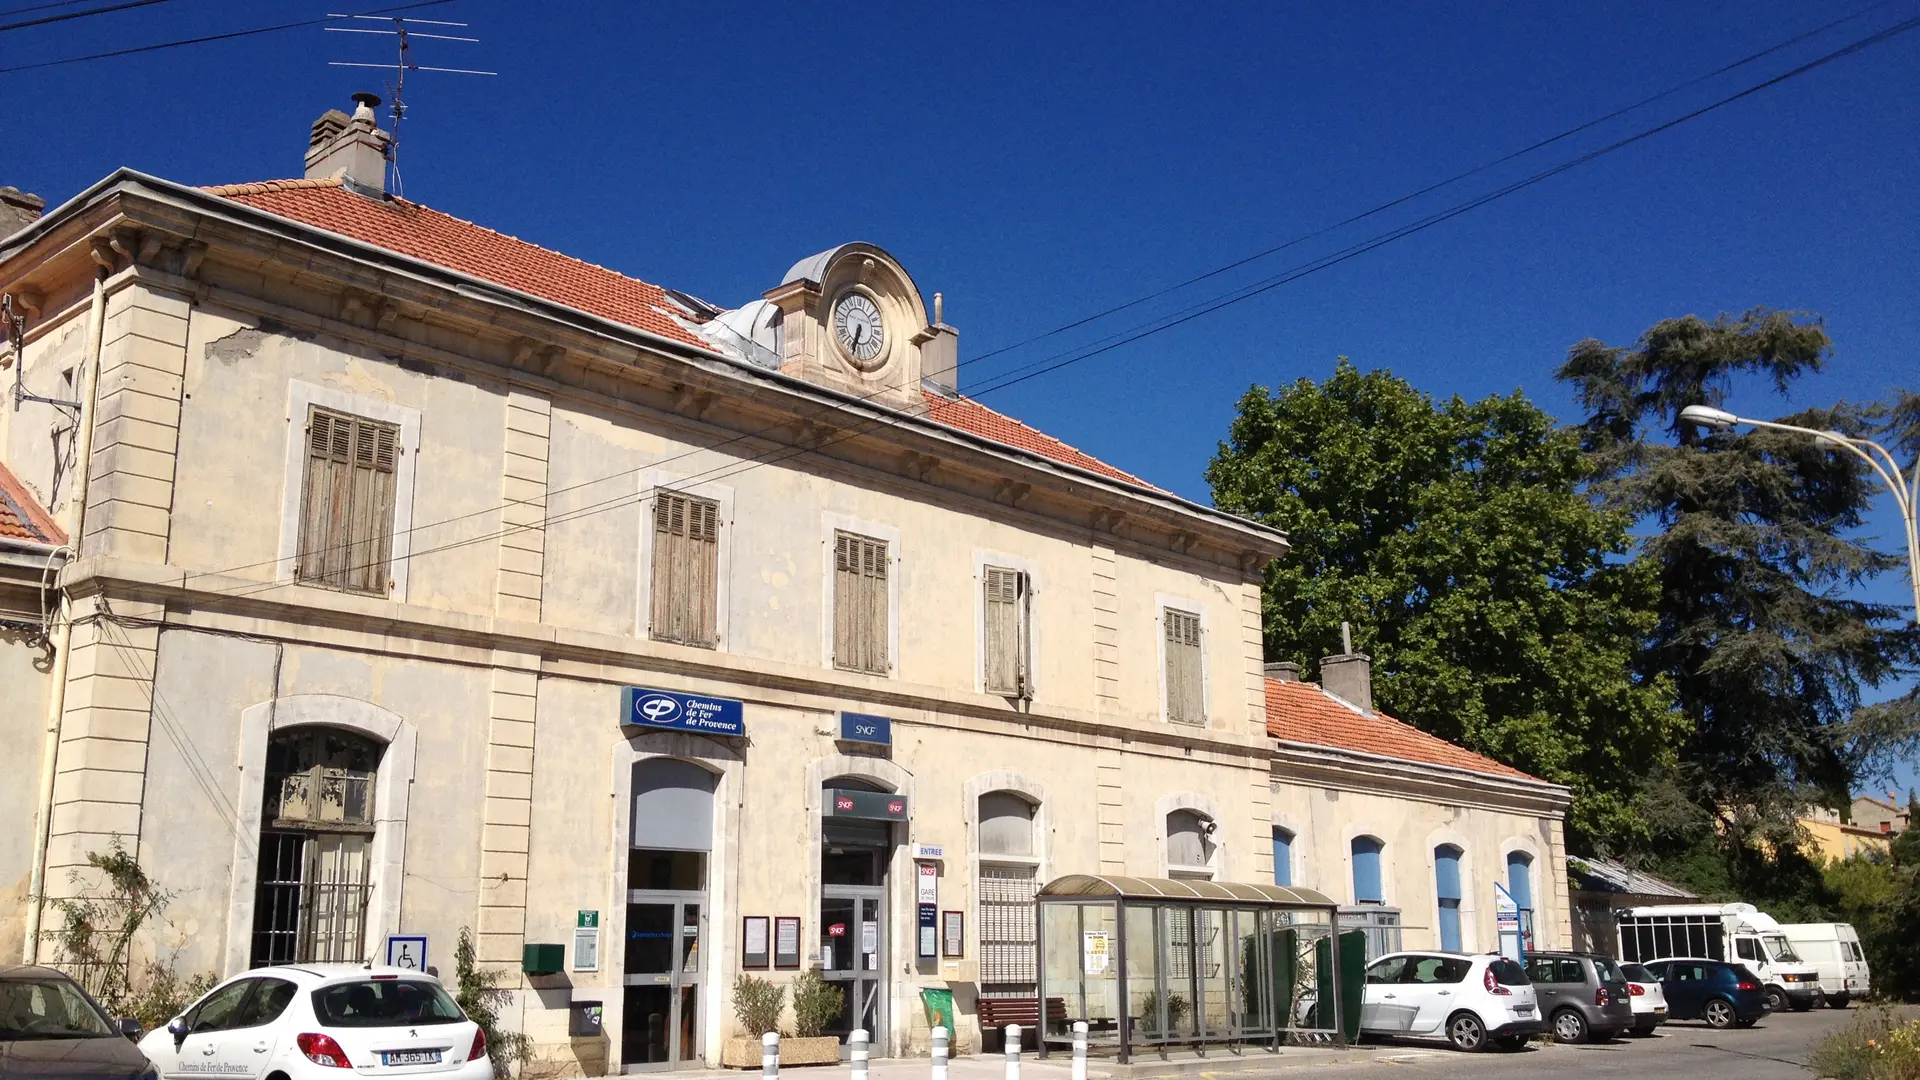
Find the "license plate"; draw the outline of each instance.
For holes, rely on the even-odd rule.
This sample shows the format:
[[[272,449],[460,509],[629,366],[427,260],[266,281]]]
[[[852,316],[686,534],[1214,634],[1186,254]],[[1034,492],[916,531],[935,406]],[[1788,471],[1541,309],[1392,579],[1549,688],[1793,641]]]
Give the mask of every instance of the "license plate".
[[[383,1052],[381,1056],[384,1065],[393,1066],[436,1064],[440,1063],[441,1055],[439,1051],[399,1051],[397,1052]]]
[[[1514,1008],[1515,1013],[1521,1015],[1529,1015],[1535,1012],[1534,1006],[1528,1005],[1519,1005]]]

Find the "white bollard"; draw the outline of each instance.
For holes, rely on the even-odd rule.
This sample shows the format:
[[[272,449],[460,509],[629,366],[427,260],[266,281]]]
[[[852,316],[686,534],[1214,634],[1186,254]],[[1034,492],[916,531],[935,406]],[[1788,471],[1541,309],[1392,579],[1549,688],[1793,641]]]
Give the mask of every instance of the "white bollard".
[[[868,1080],[869,1049],[869,1033],[864,1029],[855,1029],[850,1035],[849,1040],[852,1080]]]
[[[1015,1023],[1004,1026],[1005,1060],[1005,1080],[1020,1080],[1021,1027]]]
[[[1087,1080],[1088,1033],[1089,1027],[1086,1021],[1076,1021],[1073,1026],[1073,1050],[1071,1080]]]
[[[948,1080],[948,1062],[950,1050],[949,1046],[950,1032],[944,1025],[937,1025],[932,1028],[932,1055],[931,1080]]]
[[[762,1035],[762,1070],[763,1080],[777,1080],[779,1073],[779,1050],[780,1036],[777,1031],[769,1031]]]

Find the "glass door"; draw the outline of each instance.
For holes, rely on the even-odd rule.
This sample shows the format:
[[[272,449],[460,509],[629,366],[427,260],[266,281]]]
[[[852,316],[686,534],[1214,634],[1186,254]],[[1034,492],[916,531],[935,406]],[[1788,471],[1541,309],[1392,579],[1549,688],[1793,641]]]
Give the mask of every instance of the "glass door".
[[[699,1015],[703,965],[704,897],[650,899],[628,903],[625,951],[625,990],[623,1008],[623,1064],[629,1071],[697,1065],[701,1058]]]
[[[820,943],[823,977],[843,989],[844,999],[840,1014],[824,1033],[838,1036],[844,1042],[853,1029],[865,1028],[873,1045],[884,1045],[883,1028],[885,987],[884,983],[885,927],[882,888],[825,885],[821,902]]]

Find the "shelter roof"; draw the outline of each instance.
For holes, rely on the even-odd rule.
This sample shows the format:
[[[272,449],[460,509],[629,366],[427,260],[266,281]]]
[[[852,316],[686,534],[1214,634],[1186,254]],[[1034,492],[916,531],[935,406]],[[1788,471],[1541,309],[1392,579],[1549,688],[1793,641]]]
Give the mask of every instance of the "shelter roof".
[[[1315,890],[1299,887],[1208,880],[1102,875],[1069,875],[1049,881],[1039,892],[1040,897],[1073,897],[1193,903],[1231,903],[1299,907],[1338,907],[1335,900]]]

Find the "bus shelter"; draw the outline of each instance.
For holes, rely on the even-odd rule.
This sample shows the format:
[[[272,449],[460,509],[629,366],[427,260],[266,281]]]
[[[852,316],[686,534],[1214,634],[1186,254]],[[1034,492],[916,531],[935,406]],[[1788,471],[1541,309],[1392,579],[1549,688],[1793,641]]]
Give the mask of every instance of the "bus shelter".
[[[1230,1048],[1339,1041],[1342,996],[1340,965],[1333,960],[1339,919],[1337,903],[1326,895],[1304,888],[1200,880],[1074,875],[1049,881],[1037,896],[1036,941],[1042,1058],[1051,1046],[1070,1045],[1075,1022],[1088,1023],[1090,1051],[1116,1053],[1122,1065],[1141,1049],[1190,1048],[1201,1054],[1214,1045]]]

